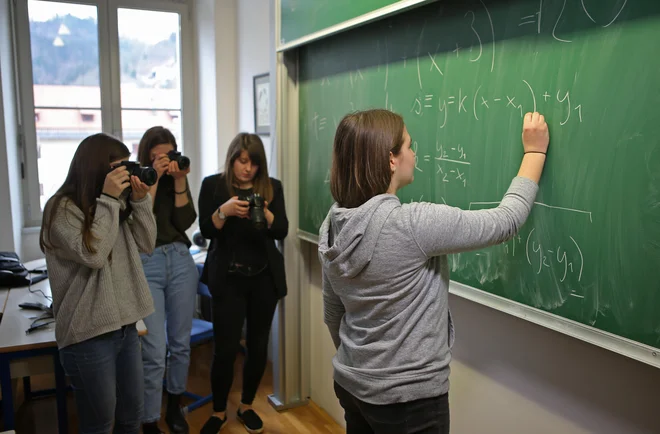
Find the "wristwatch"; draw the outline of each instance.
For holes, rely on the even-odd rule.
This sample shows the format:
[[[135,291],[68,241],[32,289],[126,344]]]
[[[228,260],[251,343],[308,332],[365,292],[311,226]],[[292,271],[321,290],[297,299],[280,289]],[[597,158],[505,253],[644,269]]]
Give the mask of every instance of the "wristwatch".
[[[227,216],[218,208],[217,210],[218,218],[221,220],[226,220]]]

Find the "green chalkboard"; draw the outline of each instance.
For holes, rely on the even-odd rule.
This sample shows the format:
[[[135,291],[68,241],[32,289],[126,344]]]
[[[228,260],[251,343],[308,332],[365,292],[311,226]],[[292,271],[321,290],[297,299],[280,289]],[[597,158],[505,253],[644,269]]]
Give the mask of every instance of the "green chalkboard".
[[[523,154],[520,140],[522,113],[536,109],[546,115],[551,131],[551,147],[535,209],[519,235],[505,245],[451,257],[452,280],[660,349],[660,86],[660,2],[652,0],[476,1],[438,2],[301,48],[299,53],[300,89],[300,230],[316,235],[332,201],[328,186],[332,141],[337,122],[349,111],[384,106],[403,115],[417,154],[415,183],[400,192],[401,201],[429,201],[467,209],[495,207],[515,175]]]
[[[281,45],[294,40],[361,16],[398,2],[401,0],[281,0],[280,4],[281,22]]]

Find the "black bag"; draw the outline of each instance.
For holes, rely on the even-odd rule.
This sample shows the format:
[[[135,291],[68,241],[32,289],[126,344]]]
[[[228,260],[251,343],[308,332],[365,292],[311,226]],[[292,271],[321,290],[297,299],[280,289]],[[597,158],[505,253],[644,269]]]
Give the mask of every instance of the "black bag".
[[[28,286],[33,283],[46,279],[47,275],[45,271],[36,271],[34,272],[41,275],[34,278],[30,277],[31,272],[22,264],[18,255],[13,252],[0,252],[0,287],[9,288]]]
[[[30,284],[29,272],[21,262],[17,254],[13,252],[0,252],[0,287],[8,287],[6,288],[25,286]]]

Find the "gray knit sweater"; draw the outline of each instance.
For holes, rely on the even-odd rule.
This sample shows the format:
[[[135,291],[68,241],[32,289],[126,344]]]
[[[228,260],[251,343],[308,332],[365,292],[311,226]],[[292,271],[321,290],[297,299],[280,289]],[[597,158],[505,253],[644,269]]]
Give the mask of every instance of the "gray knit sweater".
[[[139,253],[152,253],[156,239],[156,224],[152,209],[152,199],[148,194],[143,200],[131,202],[133,210],[129,218],[120,225],[119,220],[120,209],[125,205],[119,201],[103,195],[98,199],[92,229],[95,239],[93,243],[96,253],[90,253],[84,246],[81,232],[84,216],[79,208],[66,198],[61,201],[49,231],[51,248],[47,248],[45,253],[53,301],[53,306],[56,322],[55,332],[57,344],[61,348],[93,338],[144,318],[154,311],[153,302],[144,273]],[[48,221],[51,211],[47,205],[43,221]]]
[[[335,381],[360,400],[379,405],[405,402],[442,395],[449,390],[449,366],[454,335],[448,303],[449,271],[447,255],[476,249],[502,242],[515,235],[529,215],[538,189],[534,182],[525,178],[515,178],[499,206],[489,210],[467,211],[447,206],[428,203],[401,204],[397,196],[386,194],[376,196],[359,207],[350,209],[333,206],[320,230],[319,255],[323,271],[324,318],[337,349],[333,362]]]

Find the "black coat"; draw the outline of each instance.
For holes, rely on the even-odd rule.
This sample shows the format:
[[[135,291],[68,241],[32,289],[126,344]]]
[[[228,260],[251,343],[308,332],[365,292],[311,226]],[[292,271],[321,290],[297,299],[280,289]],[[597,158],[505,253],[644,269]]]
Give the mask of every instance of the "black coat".
[[[212,294],[218,294],[225,286],[226,277],[231,258],[230,256],[232,237],[228,236],[234,228],[235,217],[229,217],[221,230],[216,229],[212,221],[212,214],[224,203],[231,198],[223,174],[216,174],[205,178],[202,183],[198,203],[200,232],[203,236],[211,241],[203,271],[201,281],[207,284]],[[287,288],[283,256],[275,244],[275,240],[282,240],[288,235],[288,220],[286,215],[283,191],[281,182],[271,177],[271,182],[273,190],[273,198],[268,205],[268,209],[274,214],[274,220],[270,228],[264,232],[264,240],[269,266],[268,270],[272,275],[278,298],[284,297],[287,293]]]

